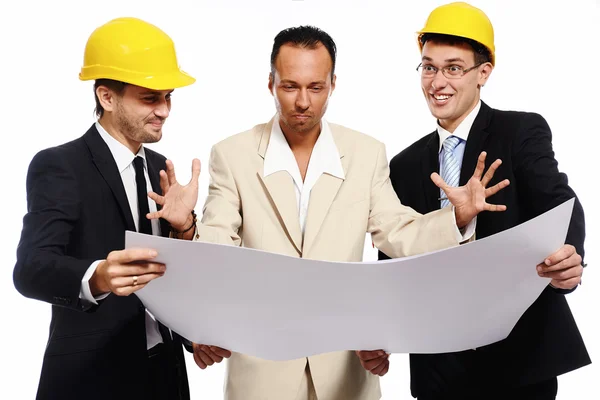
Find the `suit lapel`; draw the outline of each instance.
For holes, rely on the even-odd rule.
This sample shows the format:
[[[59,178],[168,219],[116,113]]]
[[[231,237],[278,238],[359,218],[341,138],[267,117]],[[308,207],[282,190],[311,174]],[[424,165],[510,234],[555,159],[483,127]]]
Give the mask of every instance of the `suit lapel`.
[[[146,149],[146,158],[149,178],[152,186],[152,190],[156,193],[162,195],[162,190],[160,186],[160,177],[159,172],[162,166],[165,170],[166,168],[165,164],[161,166],[159,161],[153,156],[155,155]],[[170,225],[165,219],[161,218],[159,220],[161,231],[161,236],[168,236],[170,229]],[[160,211],[162,207],[158,204],[156,204],[157,210]]]
[[[467,140],[461,168],[461,172],[459,184],[464,186],[474,173],[479,155],[484,148],[488,134],[488,133],[485,129],[489,126],[491,115],[491,108],[482,102],[479,112],[474,121],[469,133]],[[493,160],[486,159],[486,166],[490,165]]]
[[[288,237],[299,253],[302,254],[302,235],[298,217],[297,200],[293,178],[285,171],[278,171],[264,178],[262,171],[256,174],[265,189],[279,219]],[[273,122],[273,118],[269,123],[264,126],[259,139],[258,154],[264,160],[270,137]]]
[[[101,137],[94,125],[93,125],[83,137],[92,155],[92,159],[97,168],[111,190],[120,209],[128,230],[132,231],[136,231],[135,226],[121,177],[114,159],[107,145]]]
[[[320,176],[310,192],[310,197],[305,226],[303,249],[303,253],[306,255],[312,246],[318,234],[327,215],[332,203],[344,181],[343,179],[325,173]],[[349,157],[345,156],[346,152],[343,132],[339,132],[335,125],[330,124],[330,130],[339,153],[345,176],[347,172]]]
[[[422,152],[421,157],[421,166],[422,180],[424,188],[424,193],[426,200],[427,209],[431,212],[440,208],[440,201],[438,200],[440,196],[440,189],[435,185],[431,179],[431,175],[434,171],[439,173],[439,136],[435,130],[430,136],[430,138]]]
[[[257,174],[263,185],[267,191],[277,214],[287,234],[299,253],[302,253],[302,235],[298,216],[297,201],[293,179],[286,171],[279,171],[263,178],[260,173]]]

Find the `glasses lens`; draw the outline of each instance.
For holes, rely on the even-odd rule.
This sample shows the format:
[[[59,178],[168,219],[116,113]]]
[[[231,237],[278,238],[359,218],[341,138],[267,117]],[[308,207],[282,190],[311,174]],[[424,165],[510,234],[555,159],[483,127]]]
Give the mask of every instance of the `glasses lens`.
[[[421,71],[421,75],[424,77],[430,77],[435,76],[436,72],[437,72],[436,68],[430,65],[423,65],[420,67]]]

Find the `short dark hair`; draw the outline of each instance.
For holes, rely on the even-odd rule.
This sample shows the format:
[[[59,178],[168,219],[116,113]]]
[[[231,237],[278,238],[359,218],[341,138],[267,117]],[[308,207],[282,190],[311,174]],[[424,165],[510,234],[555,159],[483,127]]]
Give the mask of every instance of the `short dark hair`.
[[[453,46],[463,44],[470,46],[474,52],[475,64],[481,64],[492,61],[491,53],[487,47],[477,41],[467,38],[457,36],[433,33],[426,33],[421,35],[419,39],[422,46],[424,46],[427,41],[431,41],[437,43],[445,44]]]
[[[336,61],[336,45],[331,36],[319,28],[312,26],[301,26],[284,29],[275,37],[271,55],[271,72],[274,76],[275,70],[275,62],[281,47],[286,44],[291,44],[295,46],[311,49],[315,49],[320,44],[324,45],[331,57],[332,63],[331,78],[334,74]]]
[[[102,117],[104,113],[104,110],[99,101],[96,91],[99,86],[105,86],[119,95],[122,95],[126,87],[127,83],[115,80],[109,79],[96,79],[94,85],[94,93],[96,106],[95,107],[95,113],[98,118]]]

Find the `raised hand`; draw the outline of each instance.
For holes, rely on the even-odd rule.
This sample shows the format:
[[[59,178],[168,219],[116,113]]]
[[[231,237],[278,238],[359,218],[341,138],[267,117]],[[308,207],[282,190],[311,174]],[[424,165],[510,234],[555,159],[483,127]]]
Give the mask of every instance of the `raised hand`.
[[[148,196],[162,207],[159,211],[147,214],[147,218],[152,219],[162,218],[168,221],[175,230],[182,231],[188,227],[191,213],[195,206],[198,198],[198,181],[200,173],[200,160],[194,159],[192,163],[192,176],[190,181],[187,185],[183,186],[177,182],[174,166],[172,161],[168,160],[166,162],[167,171],[160,170],[160,184],[163,195],[162,196],[154,192],[149,192]]]
[[[486,188],[502,162],[499,158],[490,166],[488,170],[482,178],[485,167],[486,152],[482,152],[479,157],[474,174],[464,186],[454,187],[450,186],[436,173],[432,173],[431,178],[435,185],[444,191],[450,203],[454,204],[457,225],[460,229],[465,226],[478,214],[483,211],[506,211],[506,206],[487,203],[486,199],[511,184],[507,178],[490,188]]]

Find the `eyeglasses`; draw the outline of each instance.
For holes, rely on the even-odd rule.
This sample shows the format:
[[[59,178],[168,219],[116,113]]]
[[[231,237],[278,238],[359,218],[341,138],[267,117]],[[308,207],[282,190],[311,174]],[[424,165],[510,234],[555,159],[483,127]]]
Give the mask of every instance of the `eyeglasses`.
[[[470,71],[480,66],[485,63],[480,63],[468,68],[463,68],[457,65],[452,65],[441,68],[442,73],[446,78],[451,79],[460,79],[464,75]],[[415,70],[420,71],[422,78],[431,78],[436,76],[439,70],[440,69],[430,64],[426,64],[420,63]]]

